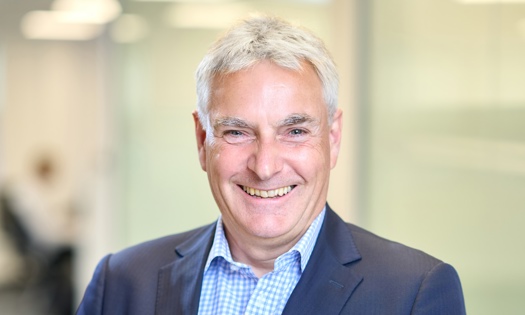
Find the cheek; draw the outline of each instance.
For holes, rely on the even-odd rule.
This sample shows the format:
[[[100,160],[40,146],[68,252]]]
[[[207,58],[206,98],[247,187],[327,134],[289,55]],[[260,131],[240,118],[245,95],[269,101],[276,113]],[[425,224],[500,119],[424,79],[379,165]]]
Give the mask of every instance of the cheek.
[[[221,177],[227,177],[232,175],[240,170],[245,164],[246,159],[245,156],[247,155],[246,150],[240,147],[233,146],[225,144],[217,145],[211,148],[208,152],[207,158],[208,172],[212,172],[215,175]]]
[[[302,179],[304,183],[308,183],[308,186],[317,182],[322,177],[329,165],[326,161],[325,154],[317,148],[303,148],[300,150],[294,150],[292,154],[288,155],[285,163],[286,163],[294,174]]]
[[[323,139],[316,143],[310,143],[302,145],[294,149],[289,156],[296,164],[301,165],[304,169],[312,171],[318,171],[326,167],[330,167],[330,149],[327,141]]]

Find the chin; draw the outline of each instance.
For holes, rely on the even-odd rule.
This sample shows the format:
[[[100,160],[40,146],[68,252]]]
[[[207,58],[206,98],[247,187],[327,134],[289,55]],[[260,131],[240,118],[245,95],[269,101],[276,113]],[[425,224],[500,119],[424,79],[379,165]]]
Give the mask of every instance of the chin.
[[[253,222],[249,227],[250,234],[258,237],[265,238],[276,238],[286,234],[291,230],[291,224],[288,222],[282,222],[282,220],[279,220],[267,218],[265,219],[258,219]]]

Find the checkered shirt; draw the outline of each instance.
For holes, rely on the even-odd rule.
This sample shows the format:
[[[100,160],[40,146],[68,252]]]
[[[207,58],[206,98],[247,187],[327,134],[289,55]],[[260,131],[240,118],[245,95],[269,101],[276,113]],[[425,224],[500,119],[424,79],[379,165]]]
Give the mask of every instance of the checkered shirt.
[[[259,279],[248,265],[233,261],[227,240],[224,234],[221,217],[218,218],[214,241],[205,266],[198,315],[205,315],[258,315],[281,314],[302,273],[305,268],[314,248],[325,214],[324,209],[313,222],[301,239],[287,252],[277,258],[274,264],[274,270]]]

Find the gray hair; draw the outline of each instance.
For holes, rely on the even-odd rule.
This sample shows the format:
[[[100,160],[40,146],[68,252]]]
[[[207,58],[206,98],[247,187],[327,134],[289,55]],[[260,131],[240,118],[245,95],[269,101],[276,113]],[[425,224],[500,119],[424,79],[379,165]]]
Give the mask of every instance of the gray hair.
[[[306,61],[313,66],[322,83],[323,89],[323,96],[326,103],[329,122],[337,110],[338,82],[338,77],[335,65],[323,42],[310,31],[291,24],[277,17],[261,16],[254,16],[243,21],[229,30],[214,43],[199,65],[196,72],[197,94],[197,106],[199,119],[204,129],[211,130],[209,114],[209,105],[212,82],[215,76],[233,73],[250,67],[263,60],[269,60],[281,67],[297,71],[301,70],[301,62]]]

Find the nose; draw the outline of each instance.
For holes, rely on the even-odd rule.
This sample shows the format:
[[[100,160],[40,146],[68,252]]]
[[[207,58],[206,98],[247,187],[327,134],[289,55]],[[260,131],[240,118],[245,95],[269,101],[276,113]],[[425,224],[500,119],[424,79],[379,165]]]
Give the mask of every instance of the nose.
[[[253,153],[250,157],[248,161],[248,168],[256,174],[261,181],[267,180],[271,178],[282,170],[283,166],[283,161],[281,155],[282,152],[280,151],[278,146],[275,142],[270,140],[271,141],[260,142],[262,141],[257,142]]]

